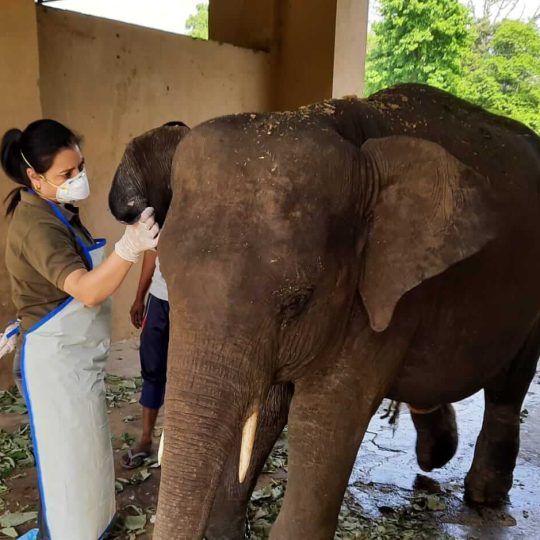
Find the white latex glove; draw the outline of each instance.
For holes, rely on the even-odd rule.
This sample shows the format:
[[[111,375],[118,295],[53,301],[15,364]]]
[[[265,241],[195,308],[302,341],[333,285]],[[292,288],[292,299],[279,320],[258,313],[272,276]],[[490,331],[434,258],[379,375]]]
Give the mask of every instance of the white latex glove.
[[[0,358],[1,358],[8,354],[12,353],[15,349],[16,344],[19,333],[18,331],[19,323],[17,320],[16,322],[9,324],[5,329],[4,333],[0,333]]]
[[[136,224],[126,226],[125,233],[115,245],[115,252],[122,258],[130,262],[136,263],[140,254],[147,250],[155,249],[158,243],[159,233],[159,225],[155,222],[154,215],[154,208],[148,207],[142,213],[139,220]]]

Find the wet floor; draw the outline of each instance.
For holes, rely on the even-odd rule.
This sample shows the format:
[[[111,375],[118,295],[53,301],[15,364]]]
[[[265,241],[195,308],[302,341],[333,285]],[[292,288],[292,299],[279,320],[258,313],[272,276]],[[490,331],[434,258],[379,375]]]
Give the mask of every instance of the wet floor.
[[[461,539],[540,539],[540,371],[534,379],[522,409],[521,448],[514,476],[514,484],[507,504],[497,509],[474,510],[463,504],[463,481],[472,461],[475,441],[480,430],[483,413],[483,394],[479,393],[455,405],[460,439],[456,455],[445,467],[427,474],[422,472],[417,464],[414,450],[416,435],[409,413],[402,408],[396,432],[381,416],[381,411],[373,418],[357,458],[351,479],[349,490],[363,509],[362,514],[378,518],[384,513],[395,512],[411,507],[420,488],[434,494],[435,506],[443,509],[427,514],[432,526],[439,534]]]

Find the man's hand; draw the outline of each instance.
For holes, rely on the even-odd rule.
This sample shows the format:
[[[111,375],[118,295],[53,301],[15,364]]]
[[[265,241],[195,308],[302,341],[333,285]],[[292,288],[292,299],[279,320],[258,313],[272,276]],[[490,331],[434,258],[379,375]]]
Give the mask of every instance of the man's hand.
[[[130,314],[131,322],[136,329],[140,329],[143,323],[145,306],[144,300],[136,299],[132,306],[131,305]]]

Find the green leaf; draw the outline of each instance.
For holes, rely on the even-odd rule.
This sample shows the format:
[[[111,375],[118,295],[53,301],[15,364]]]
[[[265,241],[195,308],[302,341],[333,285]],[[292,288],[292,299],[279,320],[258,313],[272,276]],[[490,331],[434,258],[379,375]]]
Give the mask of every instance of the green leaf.
[[[7,527],[0,530],[0,533],[11,538],[18,538],[19,535],[18,534],[15,528],[11,527]]]
[[[139,484],[145,481],[153,475],[149,472],[147,468],[145,468],[132,475],[131,480],[130,479],[131,484]]]
[[[15,527],[20,525],[37,519],[37,512],[26,512],[12,513],[8,512],[0,516],[0,526],[4,528]]]
[[[135,516],[127,516],[125,519],[125,527],[127,531],[136,531],[145,529],[147,523],[147,519],[146,515],[139,515]]]
[[[196,14],[190,15],[186,21],[185,26],[188,31],[188,35],[195,38],[202,39],[208,39],[208,1],[196,4]]]
[[[434,494],[431,494],[426,497],[426,508],[431,511],[438,511],[446,509],[446,505],[445,501],[441,499],[441,498]]]

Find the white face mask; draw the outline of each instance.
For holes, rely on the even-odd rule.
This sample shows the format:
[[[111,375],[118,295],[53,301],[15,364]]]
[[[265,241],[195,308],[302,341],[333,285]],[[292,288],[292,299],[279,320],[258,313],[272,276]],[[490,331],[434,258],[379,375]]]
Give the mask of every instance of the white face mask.
[[[60,203],[72,203],[86,199],[90,193],[89,181],[86,173],[86,169],[83,168],[76,176],[67,180],[59,186],[55,186],[45,179],[46,182],[55,187],[57,187],[56,200]]]

